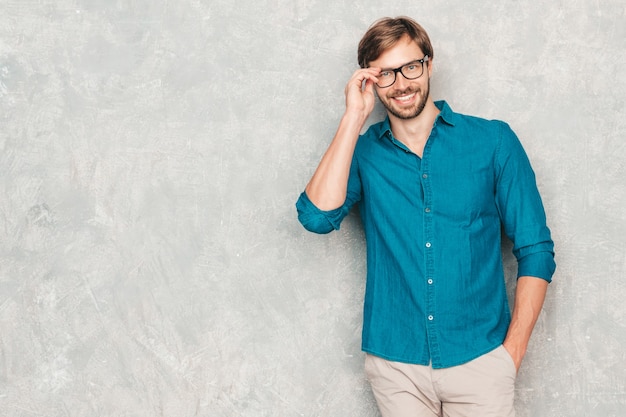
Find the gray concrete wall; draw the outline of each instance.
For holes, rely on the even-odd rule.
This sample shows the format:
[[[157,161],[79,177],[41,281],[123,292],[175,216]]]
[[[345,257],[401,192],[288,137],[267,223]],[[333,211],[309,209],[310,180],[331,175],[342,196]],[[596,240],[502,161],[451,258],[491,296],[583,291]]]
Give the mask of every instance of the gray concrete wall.
[[[534,164],[556,244],[558,268],[518,381],[516,406],[520,417],[626,416],[626,186],[626,117],[626,6],[622,0],[421,1],[193,0],[1,0],[0,5],[0,416],[131,416],[135,417],[244,416],[378,416],[363,373],[360,346],[361,308],[365,273],[363,235],[357,218],[350,215],[341,231],[327,236],[310,235],[297,224],[294,203],[332,137],[344,105],[343,87],[356,66],[356,43],[371,22],[381,16],[407,14],[421,22],[431,34],[436,53],[432,91],[436,99],[446,99],[456,111],[505,120],[517,131]],[[515,269],[510,255],[506,254],[509,282]]]

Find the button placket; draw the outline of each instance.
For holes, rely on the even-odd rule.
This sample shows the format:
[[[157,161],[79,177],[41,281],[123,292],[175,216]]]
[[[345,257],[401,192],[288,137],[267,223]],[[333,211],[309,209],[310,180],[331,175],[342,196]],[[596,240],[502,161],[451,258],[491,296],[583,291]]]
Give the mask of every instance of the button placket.
[[[436,309],[435,287],[433,278],[434,274],[434,255],[433,251],[436,244],[433,227],[433,220],[434,212],[433,208],[432,183],[432,174],[430,168],[430,155],[435,134],[436,129],[433,128],[431,136],[427,142],[424,151],[422,161],[422,170],[421,181],[424,194],[424,243],[425,247],[424,256],[427,287],[426,285],[427,301],[426,307],[427,331],[428,343],[430,348],[431,356],[431,360],[435,363],[439,362],[440,358],[439,348],[437,338],[436,322],[435,318],[437,314]]]

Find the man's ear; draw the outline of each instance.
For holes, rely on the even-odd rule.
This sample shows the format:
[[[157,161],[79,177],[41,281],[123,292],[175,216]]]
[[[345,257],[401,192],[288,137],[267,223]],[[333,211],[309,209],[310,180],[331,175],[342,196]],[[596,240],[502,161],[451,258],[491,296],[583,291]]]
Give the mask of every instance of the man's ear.
[[[428,77],[431,78],[433,70],[434,61],[432,57],[431,59],[430,56],[428,62],[427,60]]]

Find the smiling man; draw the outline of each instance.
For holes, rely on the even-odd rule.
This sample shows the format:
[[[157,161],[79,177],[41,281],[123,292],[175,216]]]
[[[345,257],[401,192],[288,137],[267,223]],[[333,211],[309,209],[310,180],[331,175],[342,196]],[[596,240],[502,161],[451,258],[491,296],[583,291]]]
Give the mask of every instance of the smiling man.
[[[555,269],[553,244],[533,171],[519,140],[506,123],[454,113],[446,102],[434,102],[430,95],[430,79],[433,74],[434,53],[427,32],[411,18],[403,17],[379,19],[364,35],[358,48],[359,67],[345,87],[346,108],[335,136],[297,204],[299,219],[306,229],[320,234],[336,230],[353,205],[358,204],[367,242],[367,277],[363,319],[362,348],[366,354],[365,370],[383,417],[447,416],[514,417],[514,382]],[[514,242],[513,252],[518,262],[518,278],[512,315],[507,300],[501,253],[501,230]],[[376,95],[387,110],[387,118],[360,134],[375,104]]]

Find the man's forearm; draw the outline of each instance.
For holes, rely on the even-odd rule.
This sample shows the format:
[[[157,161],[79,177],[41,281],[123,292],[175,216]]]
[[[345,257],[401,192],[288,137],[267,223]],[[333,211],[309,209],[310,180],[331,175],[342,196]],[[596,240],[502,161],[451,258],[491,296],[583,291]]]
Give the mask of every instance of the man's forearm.
[[[503,344],[513,359],[518,370],[526,351],[531,334],[542,308],[547,290],[548,284],[546,280],[539,278],[527,276],[518,278],[515,296],[515,303],[513,311],[512,320],[507,335]]]

